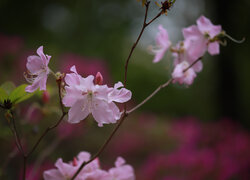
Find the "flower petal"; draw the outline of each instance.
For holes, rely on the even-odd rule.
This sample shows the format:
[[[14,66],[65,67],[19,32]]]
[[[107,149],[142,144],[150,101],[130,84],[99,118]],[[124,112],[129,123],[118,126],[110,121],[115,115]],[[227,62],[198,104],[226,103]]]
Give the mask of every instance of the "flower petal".
[[[38,75],[41,71],[41,70],[43,67],[43,63],[40,57],[39,57],[35,55],[31,56],[30,55],[27,59],[27,62],[26,67],[30,73],[34,75]]]
[[[64,177],[60,172],[60,171],[56,169],[51,169],[53,170],[48,170],[43,173],[43,176],[44,180],[60,180],[64,179]]]
[[[92,114],[94,118],[98,123],[99,128],[100,127],[104,125],[103,124],[115,123],[116,121],[120,119],[121,114],[119,109],[113,102],[109,103],[108,103],[105,101],[96,99],[93,103],[93,105]]]
[[[114,88],[108,95],[108,101],[109,103],[113,101],[117,102],[122,103],[126,102],[130,100],[132,96],[132,92],[129,90],[128,90],[125,88],[117,89],[123,86],[124,85],[120,82],[119,82],[115,84]]]
[[[71,123],[77,123],[81,121],[82,120],[83,120],[88,116],[89,112],[89,107],[87,103],[87,100],[85,99],[78,99],[80,100],[76,101],[70,109],[68,115],[68,122]]]
[[[208,51],[210,55],[215,55],[219,54],[220,50],[219,43],[217,42],[211,42],[213,43],[209,43],[208,47]]]

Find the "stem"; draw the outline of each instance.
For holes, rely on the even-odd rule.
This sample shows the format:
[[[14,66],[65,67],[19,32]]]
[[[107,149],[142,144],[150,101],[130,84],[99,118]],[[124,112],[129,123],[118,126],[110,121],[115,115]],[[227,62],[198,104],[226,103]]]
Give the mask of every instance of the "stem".
[[[146,2],[145,5],[146,8],[145,13],[143,25],[139,35],[136,41],[133,45],[127,58],[125,66],[124,87],[126,87],[127,79],[128,65],[131,57],[134,51],[134,50],[136,47],[147,25],[146,20],[147,20],[148,10],[150,2]]]
[[[168,80],[168,81],[161,85],[154,91],[149,96],[136,106],[130,110],[126,112],[128,113],[126,114],[129,114],[141,107],[143,105],[153,97],[162,89],[168,86],[174,79],[172,78]],[[185,72],[192,67],[203,58],[201,57],[196,60],[189,66],[185,69],[184,68],[183,73]]]
[[[80,167],[79,167],[77,171],[71,179],[72,180],[74,180],[83,168],[83,167],[91,162],[97,158],[103,151],[109,143],[110,142],[112,138],[115,134],[127,116],[129,114],[124,113],[123,114],[119,122],[115,127],[110,135],[103,145],[101,147],[97,153],[88,161],[82,163]]]
[[[124,84],[125,89],[127,85],[127,75],[129,62],[134,51],[134,50],[136,47],[141,38],[142,35],[146,27],[156,20],[157,18],[161,16],[162,13],[161,12],[158,14],[151,20],[147,23],[146,21],[147,21],[148,12],[150,1],[149,1],[145,3],[145,7],[146,7],[144,19],[143,25],[140,33],[136,41],[133,45],[127,58],[125,66],[125,69]],[[126,103],[124,103],[124,112],[126,112],[127,108]]]
[[[46,136],[47,133],[57,127],[61,122],[67,113],[64,109],[63,103],[62,102],[61,87],[61,83],[62,79],[60,77],[57,81],[58,89],[59,96],[59,100],[61,108],[62,114],[60,118],[57,122],[57,123],[47,128],[37,141],[31,150],[27,155],[28,158],[32,153],[33,153],[40,143],[42,139]]]
[[[63,113],[59,120],[58,119],[57,123],[47,128],[37,141],[30,152],[27,154],[27,158],[28,157],[33,153],[40,143],[42,139],[46,136],[47,133],[55,128],[60,124],[64,117],[67,113]]]
[[[152,93],[145,99],[139,104],[130,110],[126,112],[129,114],[136,110],[143,105],[148,101],[154,96],[162,89],[168,86],[173,80],[173,78],[170,79],[165,83],[161,85]]]

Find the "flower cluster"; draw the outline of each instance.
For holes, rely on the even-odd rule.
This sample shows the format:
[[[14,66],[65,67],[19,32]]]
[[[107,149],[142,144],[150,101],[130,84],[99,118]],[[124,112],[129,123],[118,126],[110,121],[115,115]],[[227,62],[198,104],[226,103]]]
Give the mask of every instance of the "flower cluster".
[[[196,73],[200,72],[202,69],[202,64],[199,60],[205,53],[207,50],[210,55],[214,55],[219,54],[219,36],[221,35],[222,29],[220,25],[213,25],[210,20],[203,16],[201,16],[197,21],[197,25],[193,25],[189,27],[183,29],[182,34],[183,32],[184,40],[180,42],[175,46],[170,48],[174,57],[174,69],[172,75],[174,82],[177,82],[181,84],[185,84],[189,85],[193,83],[194,78],[196,77]],[[156,38],[156,44],[157,50],[151,50],[155,55],[153,62],[159,62],[162,58],[169,47],[171,43],[167,34],[167,32],[160,24],[159,28],[159,32]]]
[[[90,114],[92,114],[94,118],[98,123],[98,126],[103,126],[103,124],[115,123],[116,121],[120,119],[122,113],[119,109],[114,102],[121,103],[127,102],[131,99],[132,93],[128,90],[124,88],[121,82],[116,83],[113,87],[108,87],[107,85],[103,85],[103,78],[100,72],[97,73],[95,78],[93,75],[89,75],[88,77],[84,78],[77,73],[75,65],[70,68],[72,73],[66,74],[65,81],[67,85],[65,88],[65,95],[62,101],[65,106],[70,108],[68,115],[68,122],[73,123],[77,123],[86,118]],[[26,80],[32,84],[26,87],[26,92],[33,92],[40,87],[40,90],[46,90],[46,83],[50,70],[48,66],[49,61],[52,56],[44,55],[43,50],[43,46],[38,48],[37,53],[40,56],[29,56],[26,65],[29,72],[29,79],[26,75]]]
[[[65,81],[67,85],[65,88],[66,93],[63,99],[63,102],[66,107],[71,107],[68,114],[69,118],[68,117],[68,122],[73,123],[77,123],[84,119],[91,113],[96,121],[98,122],[98,126],[102,126],[103,124],[114,123],[121,118],[121,113],[119,109],[114,102],[121,103],[126,102],[131,99],[132,93],[128,90],[124,88],[121,82],[116,83],[112,89],[106,85],[102,85],[103,79],[102,75],[98,72],[95,79],[93,75],[89,75],[88,77],[84,78],[77,73],[75,66],[72,66],[71,69],[72,73],[66,74]],[[94,85],[94,78],[96,83]]]
[[[101,169],[100,166],[98,158],[94,160],[83,168],[77,177],[76,180],[109,180],[117,179],[118,180],[134,180],[135,178],[134,171],[132,167],[132,166],[125,164],[125,160],[123,158],[119,157],[118,157],[115,163],[115,167],[112,168],[107,171]],[[61,158],[56,161],[55,165],[57,169],[53,169],[45,171],[43,175],[45,180],[59,180],[68,179],[72,178],[83,162],[87,162],[90,158],[90,154],[87,152],[80,152],[77,157],[78,158],[74,158],[71,162],[67,163],[63,162]]]

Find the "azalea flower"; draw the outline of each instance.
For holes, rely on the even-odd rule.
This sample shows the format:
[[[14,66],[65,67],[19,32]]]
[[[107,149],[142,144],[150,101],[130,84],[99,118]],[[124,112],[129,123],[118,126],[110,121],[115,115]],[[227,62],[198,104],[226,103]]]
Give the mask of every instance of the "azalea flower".
[[[196,74],[193,68],[192,67],[187,70],[186,69],[191,65],[186,61],[185,61],[181,62],[182,63],[176,65],[174,70],[172,74],[173,79],[174,79],[173,81],[174,83],[177,82],[181,84],[185,84],[190,85],[192,84],[194,79],[196,76]],[[183,71],[186,70],[185,72]]]
[[[65,88],[66,93],[63,99],[63,103],[66,107],[70,107],[68,115],[68,122],[73,123],[77,123],[84,119],[91,113],[96,121],[98,122],[98,126],[103,126],[103,124],[114,123],[121,118],[121,113],[119,109],[114,102],[122,103],[126,102],[131,99],[132,93],[128,90],[123,87],[123,83],[119,82],[115,84],[114,88],[111,88],[106,85],[93,84],[94,76],[90,75],[85,78],[81,77],[77,72],[75,66],[72,66],[71,69],[72,73],[66,74],[65,81],[67,85]],[[97,74],[97,79],[102,79],[100,75],[101,74]],[[98,80],[95,82],[100,82],[103,80]]]
[[[112,168],[108,171],[102,170],[100,167],[99,160],[97,159],[94,160],[85,166],[84,167],[80,172],[75,179],[78,180],[111,180],[115,179],[120,180],[134,180],[135,178],[134,171],[131,165],[125,165],[125,161],[122,157],[118,157],[115,163],[116,167]],[[83,162],[87,162],[90,158],[90,154],[87,152],[83,152],[78,153],[80,154],[70,162],[66,163],[60,158],[56,161],[55,165],[57,169],[53,169],[45,171],[43,174],[44,179],[47,180],[62,180],[71,179],[79,168]]]
[[[71,179],[79,168],[83,162],[87,162],[90,158],[90,154],[87,152],[80,152],[76,159],[75,157],[72,162],[66,163],[60,158],[56,161],[55,165],[57,169],[53,169],[45,171],[43,175],[44,179],[47,180],[62,180]],[[88,179],[97,180],[102,179],[108,176],[108,173],[102,170],[100,170],[99,160],[95,159],[90,163],[83,168],[77,177],[76,180],[83,180]]]
[[[166,29],[163,28],[162,25],[159,25],[158,27],[159,31],[156,37],[156,46],[154,47],[152,47],[151,52],[156,55],[155,56],[153,62],[156,63],[160,61],[163,57],[168,48],[170,47],[171,43],[169,39],[169,37]]]
[[[121,157],[118,157],[115,163],[115,167],[110,169],[109,172],[109,173],[112,177],[112,179],[123,180],[135,180],[135,178],[134,171],[132,166],[128,165],[125,164],[125,160]]]
[[[194,61],[195,61],[201,57],[200,55],[197,55],[197,53],[194,48],[192,41],[190,39],[186,39],[182,42],[179,42],[173,49],[172,47],[173,53],[171,54],[175,57],[174,62],[174,66],[181,63],[185,61],[189,63],[190,64],[194,63]],[[199,72],[202,70],[203,66],[202,62],[201,61],[197,61],[192,67],[193,68],[195,72]]]
[[[46,83],[48,75],[50,71],[48,67],[48,64],[50,60],[51,56],[43,54],[43,46],[41,46],[37,49],[37,53],[39,56],[36,55],[30,56],[27,58],[27,62],[26,66],[28,70],[28,76],[26,73],[25,76],[26,80],[30,83],[32,83],[32,84],[26,87],[25,91],[28,92],[33,92],[37,89],[40,88],[40,90],[46,90]]]
[[[183,34],[185,39],[189,39],[192,42],[193,46],[192,44],[193,49],[188,52],[197,58],[198,58],[204,55],[207,49],[210,55],[214,55],[219,54],[219,43],[215,36],[219,35],[222,31],[222,29],[220,25],[213,25],[210,20],[203,16],[201,16],[197,21],[197,25],[193,25],[187,28],[183,28]]]

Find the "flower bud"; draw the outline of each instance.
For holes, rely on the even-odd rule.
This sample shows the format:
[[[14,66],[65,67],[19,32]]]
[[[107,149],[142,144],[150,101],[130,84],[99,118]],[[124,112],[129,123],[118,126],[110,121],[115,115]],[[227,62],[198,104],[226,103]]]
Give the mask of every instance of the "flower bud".
[[[104,84],[103,83],[103,78],[100,72],[97,72],[95,79],[95,84],[100,85]]]

